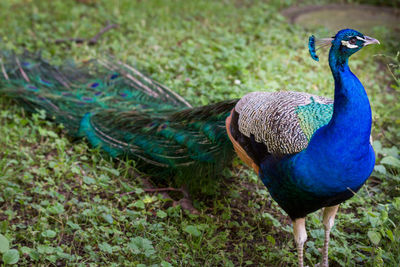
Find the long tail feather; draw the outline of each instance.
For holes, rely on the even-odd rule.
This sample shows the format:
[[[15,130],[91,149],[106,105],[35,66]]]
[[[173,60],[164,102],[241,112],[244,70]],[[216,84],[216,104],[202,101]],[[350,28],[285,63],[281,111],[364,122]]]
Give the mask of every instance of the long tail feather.
[[[144,75],[137,70],[121,62],[114,63],[110,60],[90,61],[81,66],[70,63],[57,67],[51,65],[39,56],[26,53],[20,56],[3,52],[0,56],[0,92],[18,100],[27,110],[45,109],[48,115],[64,125],[73,136],[86,137],[93,146],[100,147],[114,157],[128,157],[140,160],[153,167],[183,173],[188,169],[193,176],[211,176],[221,170],[234,154],[231,144],[225,131],[224,121],[238,100],[226,101],[202,107],[192,108],[188,102],[174,92]]]

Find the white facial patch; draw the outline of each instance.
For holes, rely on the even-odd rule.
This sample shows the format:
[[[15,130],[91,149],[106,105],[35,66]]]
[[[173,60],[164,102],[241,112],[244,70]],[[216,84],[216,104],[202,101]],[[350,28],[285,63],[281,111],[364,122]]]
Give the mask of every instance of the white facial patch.
[[[357,36],[356,36],[357,39],[362,41],[365,42],[367,40],[361,37]]]
[[[357,45],[353,45],[348,42],[350,41],[346,41],[342,40],[341,42],[343,46],[345,46],[349,48],[358,48],[358,46]]]

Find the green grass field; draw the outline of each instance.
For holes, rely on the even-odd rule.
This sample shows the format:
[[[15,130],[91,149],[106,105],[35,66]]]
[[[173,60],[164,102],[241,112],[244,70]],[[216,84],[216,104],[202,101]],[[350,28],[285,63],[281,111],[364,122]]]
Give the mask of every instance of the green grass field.
[[[290,221],[272,199],[256,175],[237,159],[224,173],[212,194],[199,193],[193,196],[194,205],[200,211],[199,215],[190,214],[160,196],[145,193],[138,177],[143,176],[132,161],[113,160],[105,154],[91,148],[85,142],[69,139],[61,126],[45,120],[45,113],[27,114],[10,99],[0,96],[0,263],[24,266],[288,266],[296,264],[297,259]],[[195,106],[238,97],[252,91],[293,90],[333,97],[333,80],[326,60],[327,52],[321,52],[319,64],[308,56],[307,45],[309,35],[328,37],[335,33],[323,28],[317,28],[312,31],[291,24],[278,12],[296,1],[248,1],[244,0],[220,1],[145,1],[117,0],[79,1],[1,0],[0,5],[0,49],[41,51],[44,58],[55,64],[72,59],[78,62],[112,55],[125,62],[138,66],[152,77],[177,92]],[[400,106],[398,102],[400,89],[399,50],[398,34],[377,26],[366,34],[380,40],[383,45],[365,48],[350,59],[350,67],[363,83],[370,97],[374,120],[373,129],[374,145],[378,158],[375,170],[366,185],[355,196],[341,206],[332,235],[329,258],[331,266],[400,266]],[[308,238],[305,256],[307,266],[319,263],[324,236],[320,211],[310,215],[307,220]],[[104,34],[94,46],[71,43],[55,44],[54,40],[64,38],[91,38],[109,22],[116,23],[120,26]]]

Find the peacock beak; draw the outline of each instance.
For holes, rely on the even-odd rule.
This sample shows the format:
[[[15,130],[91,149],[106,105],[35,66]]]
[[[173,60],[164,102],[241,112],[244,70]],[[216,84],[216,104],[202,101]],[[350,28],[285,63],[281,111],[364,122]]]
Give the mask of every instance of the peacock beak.
[[[380,44],[380,42],[378,40],[368,36],[364,36],[365,42],[364,41],[364,46],[372,44]]]

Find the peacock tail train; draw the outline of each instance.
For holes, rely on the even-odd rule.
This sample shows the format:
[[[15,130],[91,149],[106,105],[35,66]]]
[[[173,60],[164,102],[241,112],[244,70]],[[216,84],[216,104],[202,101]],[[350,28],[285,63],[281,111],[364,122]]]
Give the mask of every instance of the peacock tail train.
[[[225,120],[238,100],[231,100],[205,106],[193,108],[182,97],[133,68],[121,62],[108,60],[93,60],[78,66],[70,62],[60,66],[52,66],[37,54],[26,53],[19,55],[3,51],[0,55],[0,94],[6,95],[16,100],[27,110],[33,112],[40,109],[45,110],[49,118],[64,125],[70,135],[81,138],[85,138],[95,147],[99,147],[113,157],[132,158],[141,162],[148,167],[145,171],[152,171],[168,179],[172,175],[188,180],[211,179],[222,170],[235,154],[225,130]],[[190,185],[190,180],[184,182]]]

